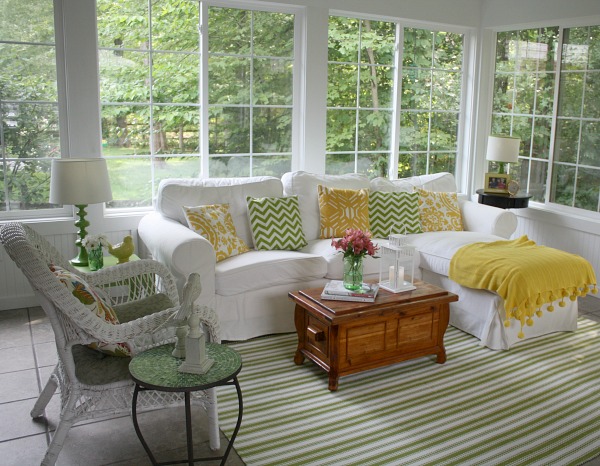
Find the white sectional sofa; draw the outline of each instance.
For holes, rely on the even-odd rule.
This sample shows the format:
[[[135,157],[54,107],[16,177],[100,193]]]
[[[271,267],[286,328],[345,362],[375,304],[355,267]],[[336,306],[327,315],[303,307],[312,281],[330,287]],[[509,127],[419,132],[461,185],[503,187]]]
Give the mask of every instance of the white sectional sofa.
[[[139,237],[154,258],[168,266],[177,278],[180,290],[190,272],[198,272],[202,278],[202,292],[198,301],[215,308],[220,318],[223,340],[243,340],[262,335],[294,331],[293,304],[288,298],[287,292],[304,288],[322,286],[329,280],[342,278],[342,257],[331,246],[331,239],[319,239],[320,218],[317,185],[336,188],[393,191],[411,191],[415,186],[432,191],[457,192],[454,177],[448,173],[436,174],[391,181],[383,178],[372,180],[360,174],[334,175],[319,175],[298,171],[284,174],[282,178],[264,177],[217,179],[172,179],[161,182],[154,212],[144,217],[139,224]],[[496,349],[507,349],[518,340],[516,335],[520,328],[516,322],[508,328],[504,327],[502,301],[494,292],[466,289],[447,279],[449,263],[455,251],[463,245],[478,241],[491,241],[510,238],[516,228],[516,217],[512,212],[460,199],[460,208],[465,232],[431,232],[409,235],[409,242],[418,248],[416,277],[441,286],[457,294],[460,299],[451,305],[450,323],[478,337],[483,345]],[[208,240],[188,228],[183,207],[213,204],[228,204],[238,236],[252,248],[253,242],[248,215],[246,197],[278,197],[298,195],[302,226],[308,245],[297,251],[277,251],[254,250],[216,262],[215,251]],[[527,338],[558,330],[572,330],[576,329],[577,307],[576,302],[558,312],[546,313],[531,327],[524,329]],[[379,276],[379,262],[368,256],[365,262],[365,278]]]

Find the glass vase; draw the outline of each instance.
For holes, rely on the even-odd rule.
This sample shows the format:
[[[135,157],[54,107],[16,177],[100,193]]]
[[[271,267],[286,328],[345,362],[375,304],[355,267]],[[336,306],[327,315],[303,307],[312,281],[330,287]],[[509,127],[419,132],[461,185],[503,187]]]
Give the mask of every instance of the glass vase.
[[[91,271],[95,271],[101,269],[103,266],[103,250],[101,246],[100,247],[88,249],[88,266]]]
[[[354,291],[361,290],[363,281],[363,256],[345,256],[343,259],[343,284],[346,289]]]

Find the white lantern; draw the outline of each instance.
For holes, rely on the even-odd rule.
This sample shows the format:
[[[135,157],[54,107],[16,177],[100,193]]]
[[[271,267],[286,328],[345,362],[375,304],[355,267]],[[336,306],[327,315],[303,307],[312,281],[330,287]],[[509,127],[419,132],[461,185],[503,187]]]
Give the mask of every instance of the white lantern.
[[[417,289],[414,285],[414,256],[416,252],[416,248],[412,245],[406,244],[406,236],[401,234],[391,234],[387,245],[380,245],[379,256],[380,266],[379,283],[380,287],[394,293],[397,293]]]

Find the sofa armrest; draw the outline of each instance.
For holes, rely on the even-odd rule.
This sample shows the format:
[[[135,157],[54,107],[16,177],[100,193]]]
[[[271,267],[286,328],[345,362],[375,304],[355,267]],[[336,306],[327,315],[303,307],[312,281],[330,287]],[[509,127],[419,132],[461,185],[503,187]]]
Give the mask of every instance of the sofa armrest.
[[[180,297],[184,285],[190,273],[196,272],[200,275],[202,288],[200,296],[196,302],[202,305],[213,306],[215,293],[215,271],[216,257],[214,249],[208,240],[176,221],[167,218],[156,212],[152,212],[141,219],[138,228],[138,234],[140,239],[145,245],[154,259],[167,266],[171,271],[175,278]]]
[[[460,206],[464,230],[496,235],[508,239],[515,232],[517,225],[517,218],[515,214],[509,211],[467,200],[460,200]]]

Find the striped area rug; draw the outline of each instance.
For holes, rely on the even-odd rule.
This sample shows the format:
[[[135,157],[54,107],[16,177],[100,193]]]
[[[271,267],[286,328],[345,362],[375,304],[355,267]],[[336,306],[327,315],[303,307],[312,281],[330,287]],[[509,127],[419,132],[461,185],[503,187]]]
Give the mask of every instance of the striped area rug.
[[[559,333],[519,343],[509,351],[494,351],[478,346],[478,340],[452,327],[446,333],[447,362],[441,366],[428,357],[341,378],[338,392],[328,392],[326,373],[307,360],[302,366],[293,365],[293,357],[297,340],[294,334],[268,337],[232,345],[243,355],[243,368],[239,378],[244,397],[244,413],[241,430],[233,446],[247,465],[556,465],[579,464],[600,454],[600,324],[581,318],[576,333]],[[237,415],[237,400],[231,388],[219,391],[220,424],[227,436],[231,436]]]

